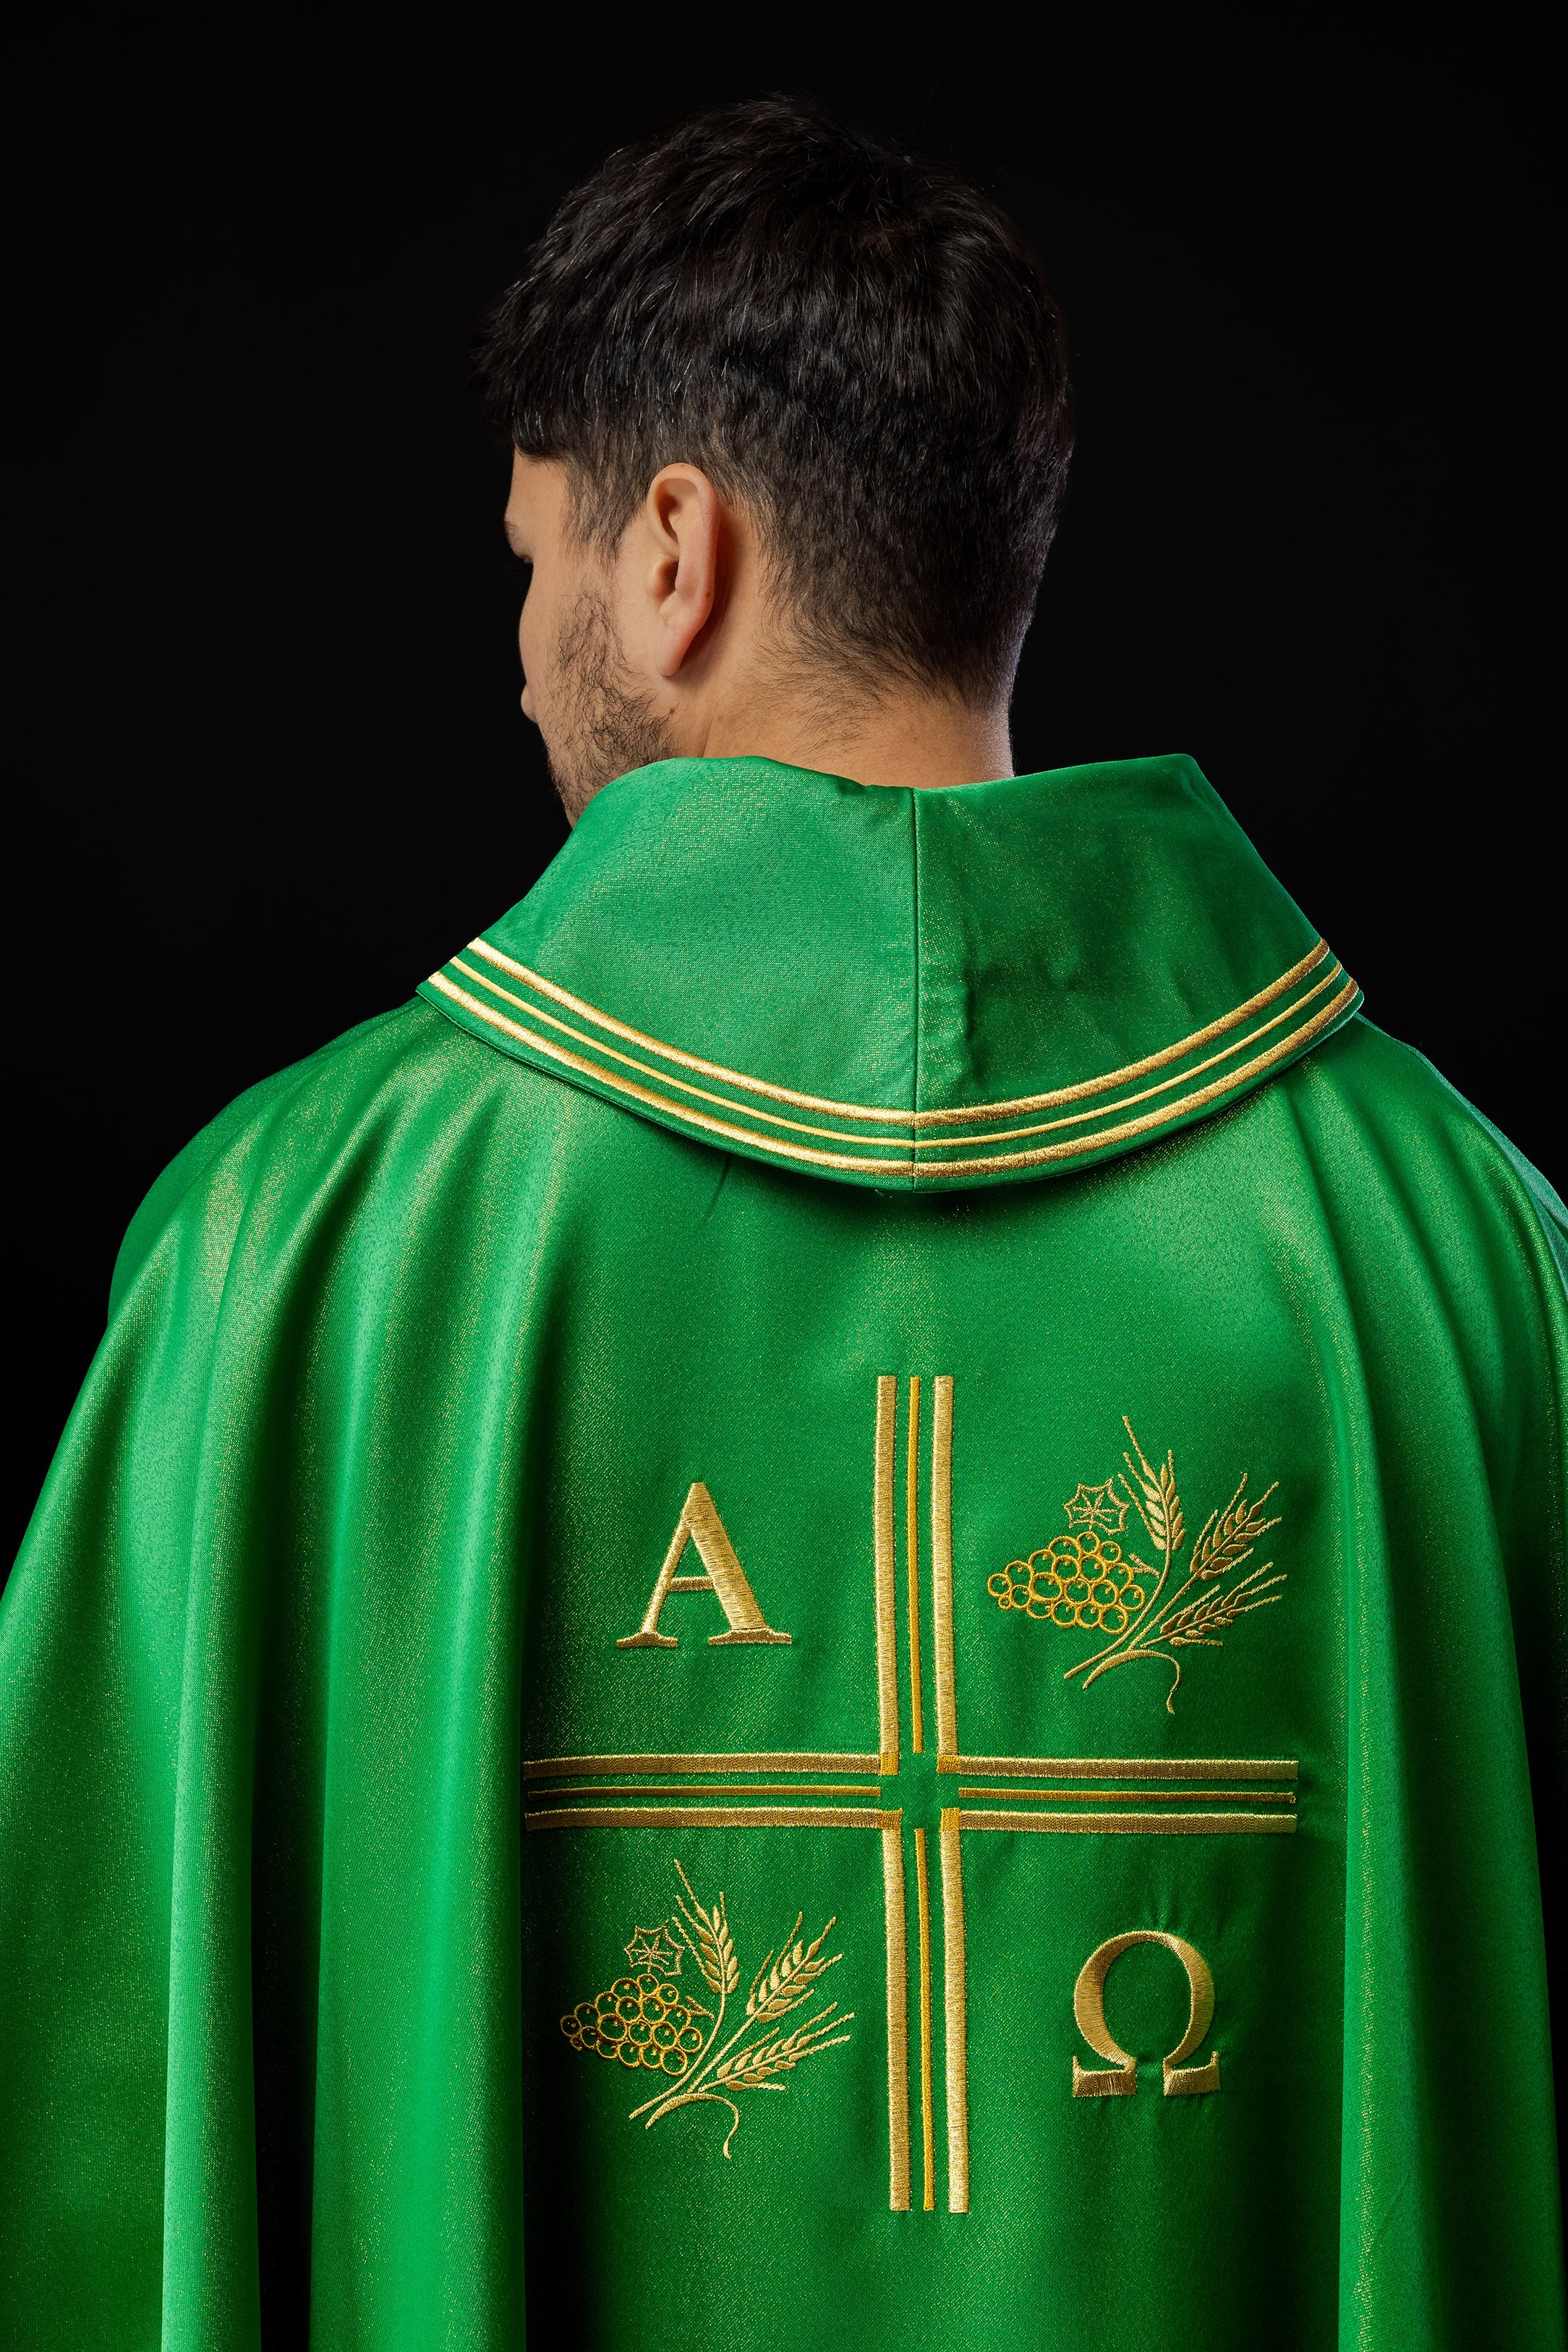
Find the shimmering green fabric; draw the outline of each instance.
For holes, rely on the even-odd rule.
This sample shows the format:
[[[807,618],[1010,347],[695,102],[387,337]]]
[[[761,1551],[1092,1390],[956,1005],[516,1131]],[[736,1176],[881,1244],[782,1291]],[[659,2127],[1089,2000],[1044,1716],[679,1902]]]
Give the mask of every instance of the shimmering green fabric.
[[[716,2346],[736,2352],[1235,2352],[1562,2345],[1561,2262],[1536,1842],[1560,1838],[1564,1676],[1563,1212],[1538,1178],[1420,1059],[1358,1018],[1213,1115],[1090,1167],[972,1189],[884,1190],[727,1151],[503,1050],[420,1000],[244,1096],[162,1178],[126,1240],[110,1322],[0,1613],[0,2332],[19,2348],[453,2347]],[[959,1748],[968,1758],[1297,1765],[1236,1783],[1241,1813],[1293,1793],[1292,1833],[962,1833],[967,2000],[954,2019],[939,1826],[986,1773],[938,1771],[931,1410],[938,1377],[952,1395],[953,1662]],[[530,1777],[528,1808],[737,1805],[717,1790],[864,1787],[843,1809],[899,1815],[910,2013],[912,2210],[891,2210],[885,1851],[880,1827],[651,1824],[524,1832],[525,1760],[880,1752],[873,1473],[880,1379],[896,1389],[897,1769]],[[1067,1538],[1152,1551],[1128,1422],[1152,1473],[1170,1459],[1185,1511],[1184,1575],[1243,1472],[1278,1525],[1198,1601],[1269,1563],[1286,1581],[1199,1645],[1075,1678],[1089,1636],[997,1601],[1009,1570]],[[702,2036],[718,2002],[679,1926],[724,1896],[739,1971],[728,2017],[798,1939],[838,1958],[777,2036],[836,2001],[844,2038],[719,2104],[629,2117],[663,2080],[562,2032],[622,1980],[671,1989]],[[792,924],[789,833],[698,773],[715,869],[770,894],[802,1034],[866,949],[857,870]],[[1144,1053],[1152,1007],[1193,1002],[1172,957],[1253,983],[1252,921],[1173,881],[1165,926],[1122,927],[1106,890],[1102,971],[1125,976],[1093,1051]],[[1114,1963],[1105,2014],[1137,2064],[1134,2096],[1074,2097],[1076,1979],[1097,1946],[1132,1930],[1179,1937],[1212,1970],[1218,2091],[1161,2095],[1188,2002],[1178,1963],[1145,1943]],[[712,1591],[673,1591],[659,1622],[676,1647],[630,1647],[693,1482],[704,1482],[776,1643],[730,1644]],[[967,937],[985,943],[1027,904],[1047,999],[1055,927],[1035,821],[976,829]],[[585,903],[582,967],[679,965],[678,890]],[[736,1065],[777,1077],[789,1022],[760,982],[754,1036],[695,938],[691,983]],[[903,1452],[910,1375],[923,1380],[916,1496],[925,1747],[913,1752]],[[934,2210],[922,2208],[916,1830],[930,1864]],[[968,2211],[949,2211],[955,2021],[967,2048]],[[985,1011],[987,1086],[1046,1052],[1039,1002],[1026,1051]],[[889,793],[871,821],[909,839],[907,796]],[[1132,847],[1157,876],[1156,806]],[[885,908],[869,936],[913,962]]]
[[[883,1190],[1022,1181],[1174,1133],[1321,1042],[1356,1011],[1360,992],[1260,859],[1190,759],[1173,757],[1069,770],[939,792],[892,792],[755,760],[667,761],[635,773],[593,802],[556,865],[527,899],[423,984],[428,1002],[499,1050],[722,1148]]]

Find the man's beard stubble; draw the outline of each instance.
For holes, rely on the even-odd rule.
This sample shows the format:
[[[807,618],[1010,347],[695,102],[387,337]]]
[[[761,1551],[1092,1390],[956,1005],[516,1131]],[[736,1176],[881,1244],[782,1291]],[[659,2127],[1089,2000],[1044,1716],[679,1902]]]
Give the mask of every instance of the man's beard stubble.
[[[667,725],[634,692],[606,600],[591,588],[584,588],[561,626],[556,647],[554,693],[556,724],[544,743],[551,779],[570,824],[575,824],[591,799],[607,783],[633,769],[673,755]]]

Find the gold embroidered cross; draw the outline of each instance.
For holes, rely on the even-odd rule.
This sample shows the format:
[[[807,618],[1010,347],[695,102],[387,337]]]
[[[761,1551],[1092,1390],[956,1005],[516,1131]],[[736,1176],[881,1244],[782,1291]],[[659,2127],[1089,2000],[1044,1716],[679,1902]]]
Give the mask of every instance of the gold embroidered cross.
[[[942,2112],[946,2210],[967,2213],[970,2197],[965,1839],[997,1834],[1270,1836],[1293,1833],[1296,1761],[1286,1759],[978,1755],[963,1752],[954,1666],[953,1377],[878,1377],[872,1453],[877,1750],[635,1754],[542,1758],[526,1764],[527,1829],[661,1827],[866,1831],[881,1839],[883,1894],[890,2206],[936,2210],[938,2104]],[[787,1640],[765,1622],[706,1491],[693,1486],[641,1629],[621,1647],[670,1647],[658,1624],[665,1593],[702,1590],[720,1604],[730,1624],[716,1642]],[[1208,2025],[1215,1993],[1202,1954],[1143,1923],[1132,1923],[1084,1963],[1075,2013],[1120,2084],[1135,2084],[1135,2064],[1110,2036],[1101,1999],[1104,1974],[1120,1950],[1153,1939],[1177,1954],[1192,1982],[1192,2048]],[[1080,1486],[1065,1507],[1072,1540],[1103,1559],[1121,1543],[1130,1504],[1115,1480]],[[669,2011],[668,2033],[695,2031],[653,1952],[657,1931],[638,1930],[627,1949],[640,2001]],[[1164,2062],[1166,2095],[1201,2095],[1219,2089],[1218,2063],[1188,2068],[1186,2041]],[[600,2048],[611,2029],[588,2003],[572,2013],[584,2048]],[[1104,2095],[1104,2079],[1071,2056],[1071,2095]],[[688,1541],[697,1549],[706,1573],[688,1580],[674,1573]],[[935,2078],[935,2019],[942,2017],[942,2078]],[[637,2014],[653,2049],[666,2023]],[[928,1685],[936,1741],[925,1735]]]

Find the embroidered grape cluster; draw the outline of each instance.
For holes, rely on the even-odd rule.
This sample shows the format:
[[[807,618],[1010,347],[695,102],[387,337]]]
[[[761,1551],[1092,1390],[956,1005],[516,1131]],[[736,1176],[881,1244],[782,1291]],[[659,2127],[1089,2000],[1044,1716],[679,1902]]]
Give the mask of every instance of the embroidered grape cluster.
[[[1121,1547],[1092,1527],[1056,1537],[1024,1560],[1015,1560],[988,1580],[988,1589],[1002,1609],[1019,1609],[1036,1620],[1115,1634],[1123,1632],[1146,1599],[1134,1563],[1124,1559]]]
[[[694,2021],[694,2009],[672,1985],[651,1972],[620,1978],[593,2000],[582,2001],[559,2021],[561,2029],[574,2051],[592,2050],[605,2059],[617,2059],[629,2069],[643,2066],[675,2078],[685,2074],[703,2046],[703,2035]]]

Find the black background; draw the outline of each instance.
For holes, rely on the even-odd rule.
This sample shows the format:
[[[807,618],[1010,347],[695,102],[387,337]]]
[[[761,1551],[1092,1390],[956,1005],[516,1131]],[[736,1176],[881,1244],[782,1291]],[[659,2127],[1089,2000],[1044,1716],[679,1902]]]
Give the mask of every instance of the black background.
[[[465,334],[565,190],[611,146],[695,102],[804,89],[959,160],[1007,202],[1044,251],[1072,324],[1081,440],[1063,522],[1019,680],[1014,737],[1020,769],[1186,749],[1365,988],[1369,1016],[1417,1046],[1549,1170],[1552,1051],[1542,1009],[1563,919],[1547,826],[1543,141],[1530,58],[1370,45],[1350,33],[1154,58],[1129,35],[1114,59],[1076,63],[991,43],[988,59],[922,48],[906,28],[879,57],[803,37],[758,56],[685,30],[672,47],[590,23],[577,48],[325,59],[317,35],[223,58],[111,13],[38,58],[22,107],[40,142],[11,244],[25,324],[13,530],[14,740],[20,763],[9,918],[16,955],[13,1268],[20,1286],[8,1508],[17,1535],[99,1333],[117,1239],[158,1169],[235,1093],[391,1003],[526,891],[565,833],[517,699],[517,573],[497,529],[507,467],[471,415],[461,367]]]

